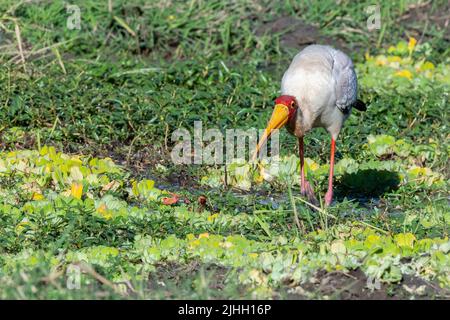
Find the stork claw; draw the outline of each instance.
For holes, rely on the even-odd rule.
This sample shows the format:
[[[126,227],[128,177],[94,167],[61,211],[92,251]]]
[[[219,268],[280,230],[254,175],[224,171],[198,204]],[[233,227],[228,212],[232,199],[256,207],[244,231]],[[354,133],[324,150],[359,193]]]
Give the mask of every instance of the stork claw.
[[[309,202],[314,205],[318,205],[319,203],[316,197],[315,196],[313,189],[310,183],[305,179],[304,184],[301,185],[301,193],[302,195],[307,197],[308,201]]]

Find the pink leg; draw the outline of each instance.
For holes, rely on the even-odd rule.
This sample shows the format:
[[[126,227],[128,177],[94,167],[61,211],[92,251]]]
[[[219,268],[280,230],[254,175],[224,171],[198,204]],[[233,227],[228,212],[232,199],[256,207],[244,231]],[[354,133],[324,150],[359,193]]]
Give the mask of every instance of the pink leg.
[[[333,196],[333,184],[334,164],[335,145],[335,141],[332,137],[331,141],[331,145],[330,164],[330,168],[329,177],[328,190],[325,196],[325,205],[328,206],[331,204]]]
[[[312,204],[317,204],[318,202],[315,196],[312,188],[310,184],[306,179],[305,177],[304,166],[304,148],[303,137],[299,137],[301,138],[298,138],[299,144],[299,152],[301,171],[301,193],[303,196],[307,196],[309,202],[314,203]]]

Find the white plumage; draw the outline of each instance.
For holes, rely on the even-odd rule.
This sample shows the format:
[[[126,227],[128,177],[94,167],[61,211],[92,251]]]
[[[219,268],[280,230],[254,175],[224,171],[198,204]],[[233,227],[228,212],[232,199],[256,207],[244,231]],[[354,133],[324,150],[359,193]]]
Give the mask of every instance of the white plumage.
[[[304,149],[303,136],[314,127],[323,127],[331,134],[330,168],[328,190],[324,198],[326,206],[331,204],[333,195],[333,180],[335,142],[345,121],[349,116],[353,107],[363,111],[366,107],[361,101],[357,100],[357,79],[353,64],[350,58],[342,52],[328,46],[318,45],[311,45],[304,49],[294,57],[289,67],[282,78],[281,89],[282,95],[275,100],[275,107],[266,129],[258,144],[254,154],[254,159],[259,150],[274,130],[286,125],[289,132],[298,137],[301,172],[301,193],[311,201],[317,203],[312,187],[305,177],[304,162]]]
[[[293,128],[291,124],[288,129],[297,136],[303,136],[306,132],[315,127],[323,127],[336,139],[344,122],[350,114],[352,105],[357,101],[357,80],[352,61],[346,54],[329,46],[319,45],[312,45],[307,47],[294,57],[289,67],[282,78],[281,89],[282,94],[294,96],[302,112],[297,114],[297,121],[302,121]]]

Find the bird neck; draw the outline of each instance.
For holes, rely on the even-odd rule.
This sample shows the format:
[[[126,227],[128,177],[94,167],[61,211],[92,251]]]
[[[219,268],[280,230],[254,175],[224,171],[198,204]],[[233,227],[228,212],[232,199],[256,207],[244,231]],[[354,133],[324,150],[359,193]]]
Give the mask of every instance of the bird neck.
[[[303,137],[305,133],[303,119],[303,114],[302,110],[298,107],[293,115],[289,120],[287,125],[288,129],[289,132],[298,137]]]

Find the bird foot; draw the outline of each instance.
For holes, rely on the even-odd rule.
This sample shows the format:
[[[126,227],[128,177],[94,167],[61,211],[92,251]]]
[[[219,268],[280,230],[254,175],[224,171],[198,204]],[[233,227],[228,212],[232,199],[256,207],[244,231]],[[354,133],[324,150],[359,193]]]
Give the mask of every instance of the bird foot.
[[[301,185],[301,193],[302,195],[307,197],[308,201],[309,202],[314,205],[317,205],[318,203],[317,197],[316,199],[312,186],[309,182],[305,180],[304,182],[305,183]]]
[[[327,193],[325,195],[325,206],[330,206],[332,202],[333,194],[333,192],[331,191],[327,191]]]

